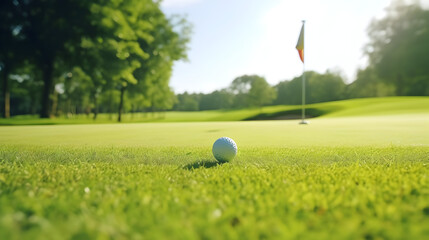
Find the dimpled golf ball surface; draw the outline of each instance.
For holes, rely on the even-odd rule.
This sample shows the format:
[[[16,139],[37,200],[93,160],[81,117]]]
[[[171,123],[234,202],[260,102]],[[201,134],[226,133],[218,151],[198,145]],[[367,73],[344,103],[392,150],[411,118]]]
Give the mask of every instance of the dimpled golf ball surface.
[[[226,137],[222,137],[222,138],[217,139],[213,145],[212,151],[215,158],[220,162],[228,162],[230,161],[236,156],[237,152],[237,146],[235,142],[230,138]]]

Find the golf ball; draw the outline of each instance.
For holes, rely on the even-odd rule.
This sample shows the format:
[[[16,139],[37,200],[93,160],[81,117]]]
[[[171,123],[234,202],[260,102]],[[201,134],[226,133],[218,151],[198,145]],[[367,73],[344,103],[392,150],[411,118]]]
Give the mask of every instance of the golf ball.
[[[237,152],[237,146],[235,142],[230,138],[226,137],[221,137],[215,141],[213,145],[212,152],[215,158],[220,162],[228,162],[230,161],[236,156]]]

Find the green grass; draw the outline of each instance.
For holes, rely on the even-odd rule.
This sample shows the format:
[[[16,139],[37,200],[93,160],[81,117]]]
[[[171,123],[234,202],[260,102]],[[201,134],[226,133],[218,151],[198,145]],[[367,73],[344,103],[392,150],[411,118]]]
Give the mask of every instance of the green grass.
[[[425,104],[426,98],[405,98],[391,98],[378,102],[368,99],[320,104],[327,108],[338,109],[322,117],[311,120],[309,126],[298,125],[299,121],[187,122],[29,126],[0,126],[0,239],[425,239],[429,233],[429,114]],[[211,145],[220,136],[231,136],[237,143],[239,149],[237,157],[231,163],[217,164],[211,153]]]
[[[345,117],[313,119],[308,126],[298,126],[298,120],[284,121],[262,121],[228,122],[162,123],[129,124],[73,125],[33,126],[4,126],[0,128],[0,145],[14,143],[12,144],[51,146],[57,145],[117,147],[154,147],[158,146],[185,147],[209,147],[217,138],[225,135],[234,139],[239,146],[294,147],[323,146],[369,146],[374,147],[403,146],[429,146],[429,114],[418,113],[412,115]]]
[[[122,121],[124,123],[160,122],[195,122],[218,121],[239,121],[263,113],[273,113],[286,110],[294,109],[298,106],[268,106],[270,107],[235,110],[218,110],[206,111],[184,112],[177,112],[173,111],[167,112],[123,114]],[[63,116],[51,119],[39,119],[37,115],[31,115],[15,116],[9,119],[0,119],[0,125],[50,125],[73,124],[84,124],[117,123],[117,114],[99,114],[95,121],[92,119],[93,115],[85,115],[75,115],[69,118]]]
[[[317,117],[333,117],[387,115],[395,115],[414,114],[421,113],[425,114],[429,113],[429,97],[390,97],[386,98],[377,98],[355,99],[306,105],[310,110],[306,111],[311,115]],[[195,122],[218,121],[239,121],[249,119],[270,118],[295,117],[299,117],[301,106],[269,106],[261,108],[257,108],[237,110],[222,110],[191,112],[177,112],[145,113],[123,114],[123,122],[128,123],[155,122]],[[46,125],[71,124],[116,123],[117,118],[117,114],[99,114],[96,121],[92,120],[92,115],[75,115],[69,118],[63,117],[65,116],[52,119],[40,119],[35,116],[16,116],[9,119],[0,119],[0,125]]]
[[[256,239],[265,238],[288,239],[292,238],[313,239],[405,239],[423,239],[429,233],[429,196],[428,159],[429,149],[424,147],[390,147],[382,148],[360,147],[259,148],[255,147],[243,147],[234,162],[221,165],[215,164],[206,148],[162,148],[44,147],[9,147],[1,149],[0,239],[7,239],[172,239]]]

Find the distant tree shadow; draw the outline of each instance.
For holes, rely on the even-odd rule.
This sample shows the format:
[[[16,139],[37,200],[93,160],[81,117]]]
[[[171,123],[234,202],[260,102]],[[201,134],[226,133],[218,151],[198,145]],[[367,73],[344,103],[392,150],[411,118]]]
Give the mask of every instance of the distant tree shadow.
[[[215,167],[219,165],[220,165],[224,164],[216,161],[210,160],[201,160],[191,163],[188,164],[183,167],[183,169],[191,170],[201,168],[210,168]]]

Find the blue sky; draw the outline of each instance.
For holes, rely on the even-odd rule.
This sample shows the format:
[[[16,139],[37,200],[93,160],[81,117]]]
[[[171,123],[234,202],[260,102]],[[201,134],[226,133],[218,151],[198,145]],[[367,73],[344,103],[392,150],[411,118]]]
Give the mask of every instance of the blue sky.
[[[252,0],[163,0],[162,7],[166,15],[177,14],[187,15],[187,20],[193,24],[193,33],[191,39],[188,62],[176,62],[170,84],[177,94],[185,91],[208,93],[228,86],[234,78],[246,74],[257,74],[263,76],[272,86],[281,81],[301,75],[303,67],[295,47],[301,26],[301,20],[306,19],[305,44],[305,69],[321,72],[328,70],[341,71],[348,82],[354,81],[357,68],[366,66],[366,59],[363,54],[363,47],[368,40],[366,32],[366,28],[374,17],[383,17],[384,9],[390,4],[391,0]],[[425,4],[428,0],[423,0]]]

